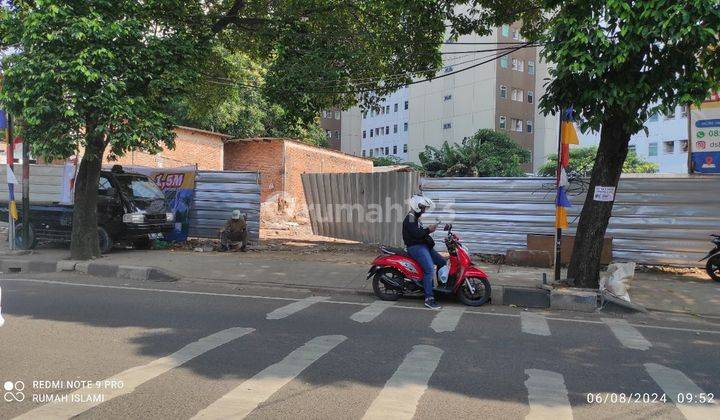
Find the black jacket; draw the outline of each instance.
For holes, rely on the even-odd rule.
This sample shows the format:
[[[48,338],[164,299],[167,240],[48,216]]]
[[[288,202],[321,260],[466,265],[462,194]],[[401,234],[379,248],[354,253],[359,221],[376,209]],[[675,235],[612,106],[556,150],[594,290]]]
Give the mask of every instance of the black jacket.
[[[403,222],[402,235],[405,246],[408,247],[415,245],[427,245],[432,248],[434,245],[434,241],[430,235],[429,229],[424,227],[423,226],[419,219],[419,214],[410,211],[406,216]]]

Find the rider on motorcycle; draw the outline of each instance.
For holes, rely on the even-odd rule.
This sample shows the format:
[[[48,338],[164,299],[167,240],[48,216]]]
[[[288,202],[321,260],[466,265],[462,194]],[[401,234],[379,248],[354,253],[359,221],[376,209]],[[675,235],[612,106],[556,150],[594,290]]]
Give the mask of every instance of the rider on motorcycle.
[[[442,307],[435,301],[433,290],[433,280],[434,264],[439,268],[443,267],[446,263],[445,259],[434,249],[434,241],[430,235],[437,229],[436,223],[426,228],[419,219],[426,210],[434,204],[431,199],[418,195],[414,195],[409,199],[410,211],[406,216],[403,222],[402,234],[404,243],[410,256],[419,263],[423,270],[423,283],[425,299],[425,306],[431,309],[439,310]]]

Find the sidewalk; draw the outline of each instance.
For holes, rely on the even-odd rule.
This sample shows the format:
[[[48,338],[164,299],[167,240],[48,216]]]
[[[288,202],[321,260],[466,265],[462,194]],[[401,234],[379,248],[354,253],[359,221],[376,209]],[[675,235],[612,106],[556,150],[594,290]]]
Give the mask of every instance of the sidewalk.
[[[173,273],[186,280],[295,287],[311,289],[332,289],[351,292],[372,293],[370,281],[366,280],[367,271],[376,254],[375,247],[366,245],[335,241],[279,239],[267,241],[260,248],[246,253],[234,252],[227,253],[172,250],[152,251],[117,250],[95,261],[99,264],[126,266],[147,266]],[[639,270],[630,285],[630,296],[633,301],[651,310],[720,317],[720,284],[711,281],[701,273],[673,273]],[[537,288],[545,271],[551,279],[552,271],[545,269],[505,266],[481,263],[480,267],[487,273],[493,286]],[[0,259],[12,259],[51,262],[69,259],[68,249],[46,247],[21,256],[8,256],[6,251],[0,249]]]

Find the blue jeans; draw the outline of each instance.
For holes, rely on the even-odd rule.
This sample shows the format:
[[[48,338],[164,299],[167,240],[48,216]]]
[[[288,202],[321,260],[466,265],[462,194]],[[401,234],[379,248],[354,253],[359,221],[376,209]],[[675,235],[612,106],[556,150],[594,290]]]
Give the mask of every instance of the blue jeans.
[[[410,256],[419,263],[423,271],[423,282],[425,299],[434,297],[433,290],[433,281],[434,265],[437,265],[438,268],[443,267],[446,263],[445,259],[435,250],[426,245],[414,245],[407,248],[407,251]]]

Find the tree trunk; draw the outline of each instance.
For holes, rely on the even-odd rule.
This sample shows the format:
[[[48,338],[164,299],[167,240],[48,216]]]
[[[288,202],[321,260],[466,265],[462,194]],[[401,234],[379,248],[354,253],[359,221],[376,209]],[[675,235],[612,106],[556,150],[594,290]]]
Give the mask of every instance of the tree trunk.
[[[631,135],[624,127],[625,119],[622,112],[611,112],[607,113],[602,125],[600,140],[596,159],[593,168],[586,199],[581,213],[574,244],[573,252],[568,271],[569,282],[579,287],[590,288],[598,288],[600,262],[604,236],[610,219],[614,201],[604,202],[594,200],[594,191],[596,186],[612,186],[617,188],[623,165],[628,153],[628,145]]]
[[[75,260],[86,260],[99,257],[100,253],[97,225],[97,214],[98,186],[103,154],[105,147],[103,135],[96,133],[94,124],[88,124],[86,128],[86,147],[81,161],[76,179],[75,186],[71,244],[71,258]]]

